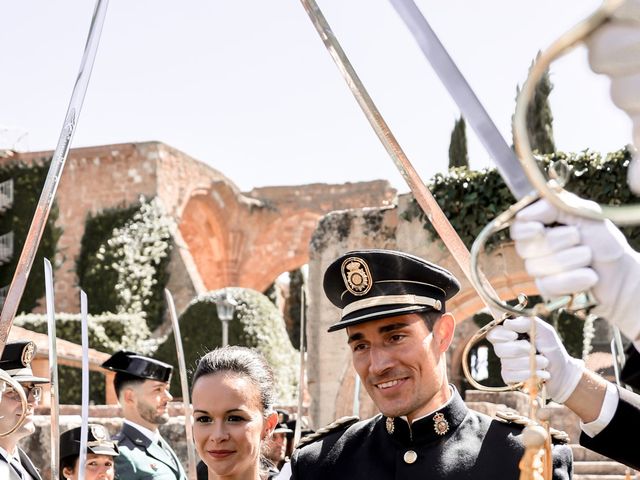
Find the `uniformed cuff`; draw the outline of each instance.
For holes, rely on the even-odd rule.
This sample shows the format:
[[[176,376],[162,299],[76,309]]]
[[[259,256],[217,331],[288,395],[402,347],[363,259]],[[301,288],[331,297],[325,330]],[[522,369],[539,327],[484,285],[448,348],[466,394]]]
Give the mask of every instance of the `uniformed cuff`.
[[[580,424],[582,431],[587,435],[592,438],[601,432],[610,422],[614,415],[618,405],[619,399],[618,391],[615,385],[609,382],[608,381],[604,401],[600,413],[597,419],[586,424],[581,421]]]

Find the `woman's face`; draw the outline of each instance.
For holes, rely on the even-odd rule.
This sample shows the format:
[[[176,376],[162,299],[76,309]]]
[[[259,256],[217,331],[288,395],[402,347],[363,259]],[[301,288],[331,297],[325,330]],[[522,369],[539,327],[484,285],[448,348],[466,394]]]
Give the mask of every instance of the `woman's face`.
[[[87,455],[85,473],[85,480],[114,480],[115,473],[113,457],[108,455],[97,455],[99,454],[88,453]],[[77,480],[79,476],[79,469],[78,467],[79,457],[76,461],[74,469],[70,472],[65,468],[64,474],[67,479],[72,480]]]
[[[193,388],[192,398],[194,411],[194,425],[193,432],[195,444],[199,454],[211,473],[232,478],[254,479],[258,478],[261,443],[272,431],[277,421],[275,412],[265,420],[257,387],[244,375],[227,372],[221,372],[199,377]]]

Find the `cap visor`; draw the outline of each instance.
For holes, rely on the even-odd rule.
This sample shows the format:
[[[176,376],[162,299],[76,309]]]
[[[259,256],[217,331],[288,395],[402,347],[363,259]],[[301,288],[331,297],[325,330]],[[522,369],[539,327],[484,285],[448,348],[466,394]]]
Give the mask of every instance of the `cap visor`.
[[[88,450],[93,453],[99,455],[117,456],[119,455],[119,451],[115,449],[115,448],[108,445],[98,445],[93,447],[89,447]]]

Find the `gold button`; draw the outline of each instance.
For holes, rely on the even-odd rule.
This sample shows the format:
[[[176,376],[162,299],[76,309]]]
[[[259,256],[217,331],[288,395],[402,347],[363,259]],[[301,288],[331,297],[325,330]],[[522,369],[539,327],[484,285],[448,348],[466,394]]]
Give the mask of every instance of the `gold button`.
[[[408,464],[413,464],[417,459],[417,453],[412,450],[408,450],[404,455],[404,461]]]

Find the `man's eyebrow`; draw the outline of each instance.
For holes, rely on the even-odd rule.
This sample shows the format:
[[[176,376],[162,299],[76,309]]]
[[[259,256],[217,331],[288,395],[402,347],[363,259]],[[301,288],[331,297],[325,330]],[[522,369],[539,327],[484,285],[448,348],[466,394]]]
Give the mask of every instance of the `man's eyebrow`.
[[[379,333],[386,333],[405,328],[409,326],[409,324],[405,322],[396,322],[396,323],[385,325],[379,328]],[[348,337],[348,343],[352,343],[352,342],[364,339],[364,334],[359,332],[353,334]]]
[[[352,342],[360,340],[364,338],[364,335],[361,333],[354,333],[348,337],[348,343],[352,343]]]
[[[405,322],[396,322],[398,323],[388,324],[383,326],[378,329],[379,333],[386,333],[404,328],[409,326],[409,324]]]

